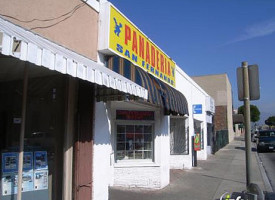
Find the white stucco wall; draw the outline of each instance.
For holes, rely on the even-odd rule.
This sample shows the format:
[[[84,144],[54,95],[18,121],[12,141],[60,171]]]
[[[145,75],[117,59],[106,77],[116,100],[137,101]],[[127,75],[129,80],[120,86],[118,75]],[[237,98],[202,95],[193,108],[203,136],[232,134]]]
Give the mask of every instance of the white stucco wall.
[[[96,103],[95,110],[95,120],[94,143],[93,167],[93,200],[108,200],[108,185],[112,184],[113,176],[112,159],[111,136],[111,129],[109,117],[109,113],[105,103],[100,102]]]
[[[170,123],[169,125],[170,117],[168,116],[164,116],[160,109],[156,108],[146,105],[129,103],[125,102],[112,102],[112,108],[113,124],[115,121],[115,112],[117,109],[140,110],[145,111],[149,110],[155,112],[154,130],[155,134],[154,141],[154,157],[153,161],[140,161],[130,160],[119,162],[114,164],[114,186],[131,187],[150,188],[159,189],[164,187],[169,184],[170,175],[169,170],[170,170],[169,161],[170,146],[169,145],[169,139]],[[113,144],[115,141],[113,138]]]
[[[129,102],[115,102],[105,103],[99,102],[101,103],[96,103],[95,118],[94,144],[93,171],[93,198],[97,200],[108,200],[108,186],[136,187],[160,189],[168,185],[170,178],[170,167],[169,163],[170,145],[169,140],[170,128],[170,116],[164,116],[160,108],[153,107],[141,104]],[[141,110],[145,111],[149,110],[155,112],[154,130],[155,134],[154,141],[154,157],[153,161],[142,161],[128,160],[125,162],[116,163],[114,158],[115,144],[115,113],[117,109]]]
[[[190,133],[188,133],[188,146],[189,150],[188,154],[180,155],[170,155],[169,162],[170,160],[170,169],[191,169],[192,167],[192,157],[190,145]],[[188,132],[189,132],[189,120],[187,117],[185,120],[185,131]]]
[[[195,119],[202,122],[202,127],[204,135],[203,134],[204,140],[204,149],[201,149],[203,150],[197,152],[197,158],[200,160],[206,160],[207,158],[207,126],[206,119],[207,121],[206,108],[206,99],[209,95],[197,84],[180,68],[176,65],[176,89],[183,93],[186,98],[188,102],[189,116],[189,155],[187,156],[182,156],[182,158],[178,159],[178,163],[183,161],[180,159],[184,159],[186,163],[191,163],[192,165],[192,147],[191,138],[194,134],[194,119]],[[195,104],[201,104],[202,106],[202,114],[193,114],[193,110],[192,106]],[[174,166],[176,166],[176,162],[173,162],[173,157],[170,164],[174,163]]]

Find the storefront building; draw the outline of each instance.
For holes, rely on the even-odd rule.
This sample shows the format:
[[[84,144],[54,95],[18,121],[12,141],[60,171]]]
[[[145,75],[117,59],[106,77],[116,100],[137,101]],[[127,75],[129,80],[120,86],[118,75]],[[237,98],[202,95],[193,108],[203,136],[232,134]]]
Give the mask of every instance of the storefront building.
[[[215,74],[213,75],[208,75],[202,76],[192,77],[194,81],[200,85],[209,95],[215,99],[215,113],[214,122],[215,126],[214,139],[214,152],[216,152],[222,148],[234,139],[235,133],[233,129],[233,110],[232,93],[232,89],[230,81],[227,74]]]
[[[1,104],[0,108],[1,154],[1,199],[8,200],[16,197],[17,189],[16,184],[17,180],[20,146],[24,140],[23,185],[22,199],[30,200],[39,198],[43,200],[76,199],[85,199],[108,200],[108,186],[137,187],[159,189],[168,186],[170,169],[191,169],[193,160],[192,136],[198,135],[200,147],[197,153],[199,159],[207,159],[208,123],[212,123],[208,118],[209,108],[207,103],[208,95],[167,55],[116,8],[108,2],[91,0],[86,1],[74,0],[70,2],[50,0],[44,3],[28,1],[20,2],[0,3],[0,72]],[[193,108],[199,105],[200,113],[195,113]]]
[[[12,1],[0,3],[0,79],[1,97],[0,102],[1,168],[0,198],[4,200],[16,199],[19,194],[23,200],[45,199],[49,200],[72,199],[93,199],[93,150],[96,106],[94,101],[101,98],[100,91],[112,92],[119,96],[126,94],[131,99],[138,98],[146,100],[148,96],[148,91],[139,85],[107,68],[97,62],[98,26],[99,2],[95,1],[89,5],[84,2],[76,0],[71,2],[63,1],[34,2],[30,1],[16,2]],[[18,180],[22,172],[22,190],[18,191]],[[20,165],[20,155],[22,155],[22,169]]]
[[[116,8],[111,3],[107,2],[100,6],[100,17],[101,25],[99,31],[99,58],[110,69],[124,76],[148,90],[148,101],[137,100],[132,101],[124,97],[122,101],[112,101],[106,96],[104,102],[96,102],[96,115],[94,149],[94,197],[101,199],[108,199],[108,186],[135,187],[161,189],[169,184],[169,172],[171,168],[183,169],[192,167],[192,143],[191,138],[194,134],[198,123],[201,143],[201,148],[198,152],[198,159],[207,159],[207,147],[206,98],[209,97],[194,81],[177,66],[173,60],[169,57]],[[201,104],[203,109],[201,114],[192,115],[193,104]]]

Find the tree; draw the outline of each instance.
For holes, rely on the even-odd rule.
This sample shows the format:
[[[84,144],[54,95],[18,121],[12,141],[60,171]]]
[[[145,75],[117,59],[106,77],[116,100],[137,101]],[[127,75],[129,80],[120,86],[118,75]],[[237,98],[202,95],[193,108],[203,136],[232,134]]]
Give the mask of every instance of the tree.
[[[250,105],[250,111],[251,119],[250,117],[251,122],[256,122],[260,120],[260,112],[258,108],[256,108],[258,107],[254,105]],[[240,106],[238,109],[238,114],[243,114],[244,116],[244,106]]]
[[[275,116],[270,116],[266,121],[265,119],[265,124],[269,126],[271,126],[275,125]]]

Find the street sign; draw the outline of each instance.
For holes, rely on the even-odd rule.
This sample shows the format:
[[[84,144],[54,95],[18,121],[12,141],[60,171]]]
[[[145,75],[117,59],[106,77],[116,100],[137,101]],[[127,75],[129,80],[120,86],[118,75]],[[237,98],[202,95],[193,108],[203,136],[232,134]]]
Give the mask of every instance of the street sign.
[[[260,97],[260,91],[259,78],[259,74],[258,65],[249,65],[248,67],[249,85],[249,92],[250,100],[258,100]],[[238,92],[238,98],[241,102],[242,101],[244,100],[243,83],[243,67],[239,67],[238,69],[237,67],[237,74]]]
[[[196,104],[194,105],[193,106],[193,114],[202,114],[202,104]]]

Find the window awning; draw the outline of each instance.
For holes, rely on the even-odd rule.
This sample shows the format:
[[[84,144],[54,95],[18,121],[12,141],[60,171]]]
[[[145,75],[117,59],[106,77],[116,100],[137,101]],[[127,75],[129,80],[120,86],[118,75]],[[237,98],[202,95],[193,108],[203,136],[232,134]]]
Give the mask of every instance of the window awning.
[[[118,56],[113,56],[108,59],[107,66],[110,69],[120,74],[129,79],[148,90],[148,97],[147,102],[163,107],[166,115],[189,115],[188,108],[188,104],[186,99],[184,95],[180,92],[158,79],[151,75],[141,68],[134,65],[126,59],[122,58]]]
[[[34,64],[40,66],[66,74],[97,84],[102,87],[113,89],[121,93],[125,93],[137,97],[144,99],[148,99],[148,91],[143,87],[116,73],[102,65],[99,64],[94,61],[72,51],[46,39],[30,31],[24,29],[0,17],[0,53],[7,56],[11,56]]]

